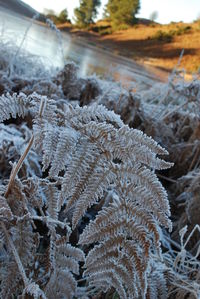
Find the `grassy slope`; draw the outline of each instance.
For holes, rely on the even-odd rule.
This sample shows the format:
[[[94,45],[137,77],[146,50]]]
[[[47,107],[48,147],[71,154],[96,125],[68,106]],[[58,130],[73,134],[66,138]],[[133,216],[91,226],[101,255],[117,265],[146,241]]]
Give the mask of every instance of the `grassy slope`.
[[[197,71],[200,66],[200,22],[196,22],[191,24],[177,23],[166,25],[155,24],[151,25],[139,24],[131,28],[125,30],[117,31],[113,33],[105,35],[101,35],[97,33],[77,30],[73,29],[68,25],[62,25],[59,27],[82,37],[99,46],[104,47],[118,54],[128,57],[132,59],[141,61],[154,66],[162,68],[168,71],[171,71],[177,63],[182,49],[184,49],[184,55],[182,59],[181,66],[183,68],[189,73]],[[94,26],[100,30],[108,25],[104,23],[100,22]],[[162,31],[161,37],[157,31]],[[189,26],[186,30],[185,28]]]

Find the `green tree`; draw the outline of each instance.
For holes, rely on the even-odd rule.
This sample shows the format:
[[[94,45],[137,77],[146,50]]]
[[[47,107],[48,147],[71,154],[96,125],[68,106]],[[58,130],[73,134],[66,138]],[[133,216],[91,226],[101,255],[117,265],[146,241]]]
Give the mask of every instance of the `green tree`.
[[[58,21],[62,24],[62,23],[69,22],[68,15],[68,13],[67,9],[65,9],[61,11],[58,17]]]
[[[45,7],[44,12],[45,16],[50,19],[56,24],[62,24],[67,22],[71,22],[70,21],[68,18],[68,13],[67,9],[62,10],[59,14],[58,16],[54,11],[55,10],[50,9],[46,9]]]
[[[76,24],[82,27],[87,26],[95,22],[94,21],[94,20],[97,15],[97,10],[100,5],[101,5],[101,1],[99,0],[80,0],[80,6],[74,10]]]
[[[111,21],[111,25],[114,27],[119,27],[123,25],[130,25],[134,23],[135,19],[135,14],[139,11],[140,7],[140,1],[138,0],[109,0],[107,5],[106,8],[106,13]]]

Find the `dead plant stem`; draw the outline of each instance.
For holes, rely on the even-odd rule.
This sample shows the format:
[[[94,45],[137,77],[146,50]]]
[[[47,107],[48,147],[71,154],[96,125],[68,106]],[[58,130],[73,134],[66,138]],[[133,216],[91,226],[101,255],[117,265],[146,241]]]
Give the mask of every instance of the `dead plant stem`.
[[[14,168],[12,172],[11,173],[11,174],[7,188],[5,195],[5,198],[7,198],[10,192],[10,190],[17,174],[21,167],[23,163],[23,162],[28,154],[32,145],[34,140],[34,137],[33,134],[23,154],[20,158],[16,166],[14,166]]]
[[[20,273],[22,277],[25,287],[28,285],[29,281],[27,277],[23,266],[17,251],[9,234],[4,223],[2,221],[1,226],[6,237],[8,243],[11,249],[17,265]]]

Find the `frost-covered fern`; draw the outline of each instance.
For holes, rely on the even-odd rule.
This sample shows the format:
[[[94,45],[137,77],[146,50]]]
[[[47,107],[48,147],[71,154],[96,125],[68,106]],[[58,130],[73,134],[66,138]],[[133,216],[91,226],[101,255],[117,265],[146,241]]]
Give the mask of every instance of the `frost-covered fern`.
[[[20,181],[17,177],[18,164],[13,166],[10,181],[2,196],[2,217],[3,221],[2,232],[9,247],[9,241],[14,259],[22,276],[22,283],[17,292],[33,294],[43,294],[49,298],[53,297],[58,298],[64,297],[71,298],[77,293],[87,297],[88,292],[96,292],[114,287],[121,298],[136,298],[140,296],[145,298],[148,290],[149,268],[152,261],[152,255],[156,255],[161,259],[160,232],[161,226],[171,230],[170,213],[166,192],[155,175],[155,169],[167,169],[173,165],[156,156],[168,153],[152,139],[141,132],[124,125],[119,116],[108,110],[103,106],[94,104],[88,107],[64,105],[62,109],[58,108],[55,101],[34,94],[27,97],[23,95],[7,95],[2,97],[2,104],[10,103],[11,107],[6,107],[2,114],[2,120],[18,115],[23,116],[30,111],[33,118],[33,137],[38,158],[43,163],[42,170],[47,173],[44,178],[35,177]],[[84,254],[81,248],[70,246],[70,239],[75,237],[74,233],[81,224],[81,220],[86,214],[87,210],[98,204],[102,207],[95,219],[88,224],[80,235],[79,244],[88,247],[84,275],[87,288],[81,290],[73,274],[79,275],[79,261],[84,261]],[[45,228],[43,235],[36,234],[38,224],[42,222]],[[28,153],[31,143],[28,144],[23,160]],[[111,192],[110,200],[105,200],[105,195]],[[16,219],[16,223],[7,225],[11,219]],[[71,220],[71,229],[66,222]],[[93,249],[89,249],[88,244],[93,244]],[[8,256],[10,252],[6,251],[3,255]],[[34,241],[37,236],[40,241]],[[46,238],[46,244],[41,241]]]

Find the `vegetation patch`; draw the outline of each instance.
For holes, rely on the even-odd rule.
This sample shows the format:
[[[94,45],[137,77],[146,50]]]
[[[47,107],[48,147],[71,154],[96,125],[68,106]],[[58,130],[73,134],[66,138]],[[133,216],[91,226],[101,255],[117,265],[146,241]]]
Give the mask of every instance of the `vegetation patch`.
[[[1,43],[0,62],[0,83],[1,87],[0,102],[0,151],[1,155],[0,168],[0,238],[1,244],[0,297],[7,299],[12,297],[56,298],[123,298],[144,298],[157,299],[188,298],[197,299],[200,291],[199,235],[200,231],[199,206],[200,161],[199,155],[200,119],[200,82],[197,78],[189,83],[175,69],[167,83],[157,83],[147,90],[135,91],[124,89],[120,84],[95,78],[79,78],[78,67],[73,63],[68,63],[59,71],[49,71],[38,61],[38,57],[32,57],[22,51],[16,56],[15,45]]]

